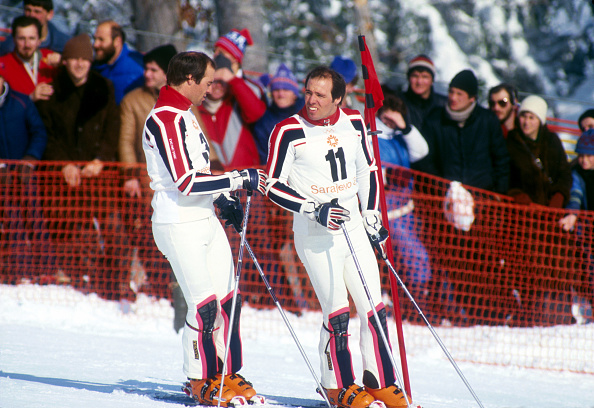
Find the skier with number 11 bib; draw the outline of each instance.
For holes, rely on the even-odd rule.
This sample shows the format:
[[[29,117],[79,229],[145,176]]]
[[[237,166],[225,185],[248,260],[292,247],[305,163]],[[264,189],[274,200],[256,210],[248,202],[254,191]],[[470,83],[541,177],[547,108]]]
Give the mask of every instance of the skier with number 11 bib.
[[[340,108],[346,86],[343,76],[327,67],[319,66],[308,73],[305,83],[305,106],[300,112],[276,125],[271,135],[266,169],[268,177],[267,195],[276,204],[294,213],[293,230],[296,250],[307,271],[322,309],[323,323],[320,334],[319,353],[321,357],[322,385],[331,403],[336,406],[346,408],[388,407],[395,408],[408,406],[403,392],[395,383],[395,374],[386,345],[382,340],[379,328],[341,227],[344,223],[368,286],[383,330],[387,333],[386,310],[381,299],[381,288],[377,260],[373,251],[373,246],[385,257],[385,244],[388,234],[380,221],[378,181],[379,174],[362,117],[358,111]],[[354,301],[361,324],[360,345],[363,361],[363,387],[356,384],[348,343],[349,305],[348,294]]]

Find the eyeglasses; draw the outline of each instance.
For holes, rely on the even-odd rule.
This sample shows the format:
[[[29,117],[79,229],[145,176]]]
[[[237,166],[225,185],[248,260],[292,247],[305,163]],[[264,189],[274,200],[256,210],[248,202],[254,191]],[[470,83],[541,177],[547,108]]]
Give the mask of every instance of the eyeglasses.
[[[499,107],[503,108],[507,106],[509,102],[509,99],[507,98],[503,98],[503,99],[496,101],[490,99],[488,102],[489,107],[492,108],[496,105],[495,104],[499,105]]]

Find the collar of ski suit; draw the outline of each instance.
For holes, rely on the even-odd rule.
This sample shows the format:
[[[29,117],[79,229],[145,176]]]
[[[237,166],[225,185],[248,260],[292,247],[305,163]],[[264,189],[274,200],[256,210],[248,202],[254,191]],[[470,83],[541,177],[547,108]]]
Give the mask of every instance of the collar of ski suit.
[[[157,101],[156,108],[164,105],[170,106],[177,109],[184,110],[188,110],[192,105],[191,101],[183,95],[168,85],[162,87],[159,93],[158,103]]]
[[[308,117],[306,107],[305,105],[300,111],[299,114],[303,119],[312,124],[316,126],[323,126],[334,125],[338,120],[340,116],[340,108],[337,109],[335,113],[328,117],[323,119],[317,120],[313,120]]]

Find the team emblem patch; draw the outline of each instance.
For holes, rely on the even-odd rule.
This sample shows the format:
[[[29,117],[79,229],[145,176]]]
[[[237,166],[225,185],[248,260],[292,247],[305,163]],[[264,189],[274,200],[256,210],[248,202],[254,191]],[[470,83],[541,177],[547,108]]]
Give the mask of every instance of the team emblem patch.
[[[338,142],[338,140],[336,136],[331,134],[327,138],[327,143],[333,148],[337,146]]]

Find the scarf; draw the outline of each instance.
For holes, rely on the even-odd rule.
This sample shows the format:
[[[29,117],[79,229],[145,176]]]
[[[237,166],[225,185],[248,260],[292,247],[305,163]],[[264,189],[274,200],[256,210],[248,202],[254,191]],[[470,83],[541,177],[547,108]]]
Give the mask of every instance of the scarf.
[[[461,111],[453,111],[450,109],[449,104],[446,104],[445,109],[448,114],[453,121],[457,122],[459,127],[464,127],[465,122],[469,117],[476,106],[477,101],[474,101],[469,107]]]

